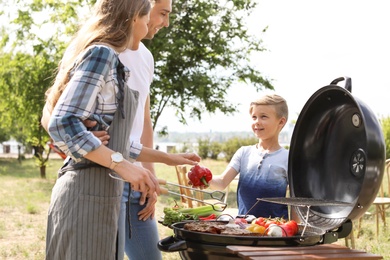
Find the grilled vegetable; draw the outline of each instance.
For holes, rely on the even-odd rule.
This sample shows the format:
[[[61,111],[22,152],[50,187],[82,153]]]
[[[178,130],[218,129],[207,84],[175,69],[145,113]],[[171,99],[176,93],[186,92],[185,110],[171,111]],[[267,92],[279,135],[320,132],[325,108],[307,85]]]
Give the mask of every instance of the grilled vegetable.
[[[293,236],[297,234],[298,232],[298,225],[296,221],[292,220],[287,221],[286,219],[282,218],[268,218],[260,217],[256,219],[251,223],[256,224],[265,227],[265,231],[267,235],[272,236]]]
[[[266,231],[265,227],[254,223],[250,224],[250,225],[246,227],[246,229],[254,233],[259,233],[263,235],[265,234],[265,229]]]
[[[217,217],[214,213],[206,217],[199,217],[199,220],[204,220],[202,221],[211,220],[215,220]]]
[[[285,231],[286,232],[286,236],[293,236],[297,234],[298,230],[298,225],[296,221],[292,220],[290,220],[285,223],[281,225],[280,225]]]
[[[194,218],[192,215],[183,213],[176,209],[166,207],[165,209],[164,207],[164,215],[163,224],[169,226],[173,224],[173,223],[180,222],[184,220],[193,220]]]
[[[163,224],[168,226],[174,224],[172,223],[180,222],[184,220],[197,220],[201,217],[207,217],[213,214],[215,215],[215,218],[220,215],[221,212],[216,210],[221,210],[220,206],[216,205],[205,205],[207,206],[202,206],[194,208],[179,208],[181,207],[167,208],[169,207],[164,208],[164,217]]]
[[[286,235],[286,233],[282,227],[276,224],[271,224],[267,229],[267,236],[278,237],[285,237]]]

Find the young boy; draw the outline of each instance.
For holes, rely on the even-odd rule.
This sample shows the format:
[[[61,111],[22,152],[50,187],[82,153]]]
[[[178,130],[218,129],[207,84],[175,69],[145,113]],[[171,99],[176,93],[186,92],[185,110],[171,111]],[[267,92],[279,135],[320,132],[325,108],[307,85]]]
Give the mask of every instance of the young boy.
[[[288,183],[287,171],[288,161],[288,150],[280,146],[279,141],[279,134],[286,123],[288,119],[288,107],[285,99],[278,95],[274,94],[264,96],[251,103],[249,111],[252,121],[252,131],[259,140],[258,144],[241,147],[234,155],[228,166],[221,175],[213,177],[209,184],[211,189],[223,190],[239,174],[237,193],[238,214],[249,214],[258,217],[281,217],[288,218],[288,210],[286,205],[264,202],[260,201],[255,207],[258,198],[285,197]]]

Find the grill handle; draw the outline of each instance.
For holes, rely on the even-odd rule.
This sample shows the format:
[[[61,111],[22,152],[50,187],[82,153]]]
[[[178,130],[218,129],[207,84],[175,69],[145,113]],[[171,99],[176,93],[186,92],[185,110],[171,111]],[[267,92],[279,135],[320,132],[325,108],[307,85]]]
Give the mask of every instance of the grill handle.
[[[175,236],[170,236],[163,239],[158,242],[158,247],[160,251],[167,252],[174,252],[183,251],[187,249],[187,244],[185,240],[178,240],[173,237]]]

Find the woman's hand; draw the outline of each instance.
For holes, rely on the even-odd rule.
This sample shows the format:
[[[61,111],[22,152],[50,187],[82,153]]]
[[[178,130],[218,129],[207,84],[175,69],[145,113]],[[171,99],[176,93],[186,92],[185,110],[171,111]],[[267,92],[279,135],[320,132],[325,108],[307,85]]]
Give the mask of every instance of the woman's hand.
[[[145,197],[152,197],[156,192],[158,196],[161,193],[159,184],[156,176],[147,169],[137,166],[133,164],[126,160],[125,163],[121,163],[115,168],[115,172],[116,172],[126,181],[130,183],[132,190],[141,192]],[[128,166],[131,167],[129,170]],[[126,167],[126,169],[122,168]]]

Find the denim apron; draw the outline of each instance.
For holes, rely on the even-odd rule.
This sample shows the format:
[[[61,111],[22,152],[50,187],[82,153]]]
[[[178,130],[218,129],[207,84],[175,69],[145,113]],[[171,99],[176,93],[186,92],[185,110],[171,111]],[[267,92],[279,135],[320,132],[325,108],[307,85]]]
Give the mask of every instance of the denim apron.
[[[120,205],[123,189],[123,182],[110,177],[109,174],[116,174],[111,170],[84,159],[76,164],[72,160],[59,171],[59,177],[53,189],[48,217],[46,252],[46,259],[64,260],[107,260],[116,259],[116,249],[118,222]],[[129,139],[132,123],[136,112],[138,100],[138,92],[130,89],[124,81],[123,66],[119,61],[118,70],[118,83],[122,98],[119,103],[118,109],[110,126],[109,131],[110,139],[108,147],[123,154],[126,160],[129,156]]]

